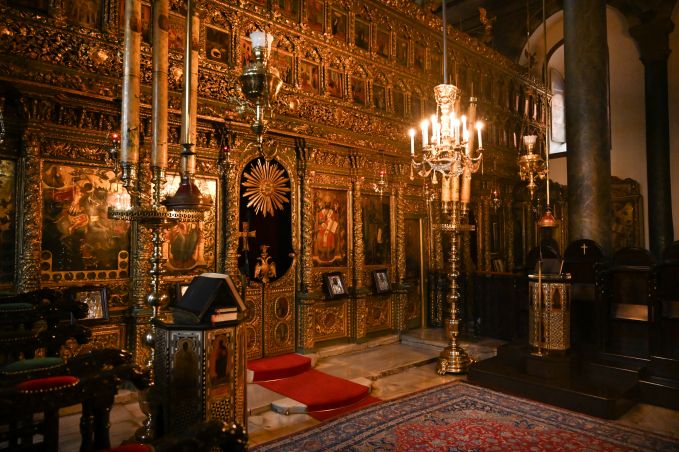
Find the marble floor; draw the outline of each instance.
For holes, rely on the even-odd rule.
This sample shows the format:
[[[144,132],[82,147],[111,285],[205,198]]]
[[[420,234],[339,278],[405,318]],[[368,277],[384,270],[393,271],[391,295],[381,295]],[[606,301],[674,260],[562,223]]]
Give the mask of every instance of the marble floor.
[[[316,369],[340,377],[350,379],[363,378],[371,381],[372,395],[384,400],[396,398],[457,379],[465,380],[465,376],[437,375],[435,369],[437,356],[446,343],[441,329],[415,330],[401,337],[387,336],[362,344],[340,345],[326,348],[310,356]],[[281,398],[281,396],[258,385],[250,384],[247,389],[248,409],[249,413],[248,426],[251,445],[259,444],[321,423],[305,414],[279,414],[271,409],[271,403]],[[679,438],[679,412],[640,403],[615,422],[636,426]],[[117,445],[132,437],[143,421],[144,416],[135,400],[135,393],[122,390],[111,413],[111,445]],[[80,445],[79,430],[80,413],[72,411],[63,413],[60,424],[60,451],[77,451]],[[462,340],[462,344],[472,358],[480,360],[494,356],[496,348],[502,341],[490,339]]]

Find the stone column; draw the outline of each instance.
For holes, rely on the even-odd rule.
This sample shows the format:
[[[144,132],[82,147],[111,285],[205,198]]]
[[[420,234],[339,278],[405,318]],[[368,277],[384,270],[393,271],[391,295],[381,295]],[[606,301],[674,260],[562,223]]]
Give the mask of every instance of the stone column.
[[[611,199],[610,180],[611,174],[610,151],[609,88],[608,54],[606,20],[606,2],[602,0],[564,0],[564,33],[566,95],[566,129],[568,148],[567,172],[568,176],[569,240],[592,239],[601,245],[605,253],[610,254],[612,248],[611,235]]]
[[[670,53],[669,44],[669,34],[673,31],[674,25],[669,19],[659,19],[653,22],[641,24],[630,28],[630,33],[638,44],[645,69],[645,104],[646,138],[647,179],[648,187],[649,249],[659,259],[664,249],[673,242],[673,229],[670,166],[669,118],[668,105],[668,78],[667,61]]]

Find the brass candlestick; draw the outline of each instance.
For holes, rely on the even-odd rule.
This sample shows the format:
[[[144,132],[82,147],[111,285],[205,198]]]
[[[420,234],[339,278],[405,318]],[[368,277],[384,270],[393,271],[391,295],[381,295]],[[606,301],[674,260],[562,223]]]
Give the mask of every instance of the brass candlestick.
[[[466,214],[466,204],[458,201],[453,201],[449,210],[450,223],[440,225],[442,230],[451,234],[451,243],[448,278],[450,283],[447,298],[450,309],[446,325],[446,332],[450,344],[439,354],[437,372],[440,376],[449,373],[458,374],[466,372],[472,360],[458,342],[458,338],[460,331],[460,311],[458,306],[459,298],[459,287],[458,283],[459,271],[459,239],[462,232],[475,230],[472,225],[462,224]]]

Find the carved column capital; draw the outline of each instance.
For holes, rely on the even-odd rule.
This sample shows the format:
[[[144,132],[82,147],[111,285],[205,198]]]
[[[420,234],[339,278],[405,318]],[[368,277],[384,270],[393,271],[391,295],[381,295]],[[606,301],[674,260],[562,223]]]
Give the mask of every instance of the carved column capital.
[[[639,47],[642,62],[645,64],[667,60],[671,51],[669,45],[669,36],[674,28],[673,22],[668,18],[660,18],[651,22],[639,24],[629,28],[630,33],[637,43]]]

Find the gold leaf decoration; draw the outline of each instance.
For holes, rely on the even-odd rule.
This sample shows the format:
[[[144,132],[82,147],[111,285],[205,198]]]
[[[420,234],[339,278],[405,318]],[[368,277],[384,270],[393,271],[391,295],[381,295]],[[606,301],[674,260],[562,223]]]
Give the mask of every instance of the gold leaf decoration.
[[[282,210],[285,203],[290,202],[286,194],[290,192],[289,184],[289,178],[285,176],[283,169],[276,164],[265,160],[263,165],[261,160],[258,160],[256,165],[251,168],[250,172],[244,174],[245,180],[242,185],[246,188],[244,195],[248,200],[247,208],[253,206],[256,214],[262,213],[265,217],[269,214],[274,217],[275,210]]]

